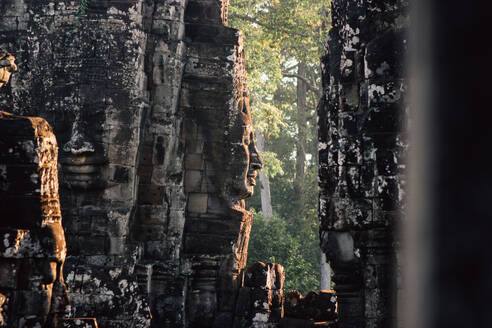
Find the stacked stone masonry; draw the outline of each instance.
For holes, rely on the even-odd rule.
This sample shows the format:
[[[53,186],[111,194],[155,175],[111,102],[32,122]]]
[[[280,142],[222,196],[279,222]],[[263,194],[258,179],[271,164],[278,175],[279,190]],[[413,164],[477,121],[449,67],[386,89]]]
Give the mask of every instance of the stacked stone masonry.
[[[68,319],[70,304],[63,274],[63,267],[65,262],[67,251],[58,195],[57,143],[51,127],[43,118],[17,116],[0,111],[0,206],[2,210],[2,217],[0,221],[0,234],[2,242],[0,246],[0,326],[5,327],[74,327],[74,322],[80,327],[98,327],[95,319]]]
[[[226,27],[228,1],[141,0],[89,1],[86,13],[80,13],[78,1],[5,0],[0,3],[0,45],[16,54],[21,69],[3,90],[0,99],[2,109],[17,114],[41,117],[52,125],[60,147],[60,198],[68,251],[64,272],[70,298],[72,317],[96,317],[100,327],[224,327],[233,324],[236,295],[242,283],[252,216],[245,210],[243,199],[251,195],[257,170],[263,166],[254,144],[254,133],[248,102],[244,56],[240,31]],[[73,320],[63,322],[64,327],[90,323]]]
[[[0,258],[2,323],[10,327],[151,327],[266,327],[315,325],[316,313],[333,314],[333,302],[315,301],[333,293],[309,294],[310,310],[297,322],[283,320],[283,269],[280,265],[259,263],[245,271],[252,216],[245,208],[244,199],[253,194],[257,172],[263,165],[256,148],[246,80],[246,70],[241,32],[227,26],[227,0],[126,0],[90,1],[86,12],[81,14],[78,1],[6,0],[0,3],[0,45],[16,54],[20,69],[0,92],[1,118],[0,188],[3,212],[0,221],[3,244]],[[10,75],[2,65],[2,86]],[[333,319],[324,326],[334,327]]]
[[[238,296],[234,326],[232,327],[277,327],[281,319],[284,315],[283,298],[283,288],[285,277],[284,269],[281,265],[269,263],[257,262],[248,268],[245,274],[244,286],[240,290]]]
[[[405,211],[405,156],[407,148],[407,137],[405,131],[407,116],[407,82],[404,76],[405,57],[407,48],[406,31],[408,24],[408,1],[367,1],[344,0],[332,2],[332,26],[326,46],[326,54],[322,59],[324,93],[320,103],[318,116],[319,132],[319,170],[320,192],[319,206],[321,246],[334,271],[334,282],[339,304],[340,327],[397,327],[396,306],[401,280],[399,272],[398,250],[399,240],[397,233],[400,221]]]

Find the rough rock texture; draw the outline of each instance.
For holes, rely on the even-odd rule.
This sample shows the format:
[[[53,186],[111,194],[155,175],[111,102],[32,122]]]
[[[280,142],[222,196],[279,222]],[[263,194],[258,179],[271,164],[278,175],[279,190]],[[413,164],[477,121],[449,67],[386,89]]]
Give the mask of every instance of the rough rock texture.
[[[64,316],[70,311],[70,306],[66,286],[64,282],[63,269],[67,251],[60,209],[58,175],[58,146],[51,127],[44,119],[37,117],[22,117],[0,111],[0,205],[2,212],[0,219],[0,234],[2,242],[0,249],[0,326],[13,327],[91,327],[98,328],[95,318],[85,318],[69,319]],[[11,73],[16,71],[15,59],[11,54],[0,48],[0,66],[1,86],[8,82]]]
[[[53,126],[60,145],[61,179],[61,202],[66,224],[67,245],[70,252],[67,258],[65,272],[75,316],[97,317],[103,327],[134,327],[147,326],[150,319],[147,302],[140,291],[135,266],[138,258],[143,252],[143,248],[131,239],[130,228],[136,213],[138,152],[143,134],[143,119],[149,112],[149,92],[147,82],[145,51],[151,27],[158,24],[152,20],[158,4],[141,1],[122,1],[112,4],[106,1],[93,1],[86,16],[77,17],[78,2],[70,1],[47,2],[43,1],[5,1],[1,3],[3,40],[17,55],[22,69],[12,83],[12,112],[45,117]],[[162,20],[160,27],[168,33],[170,22]],[[161,4],[162,18],[170,8]]]
[[[161,327],[208,326],[225,327],[232,324],[236,296],[245,264],[252,215],[244,209],[244,198],[252,194],[257,170],[263,166],[255,148],[251,115],[248,103],[244,57],[240,32],[224,25],[227,20],[227,1],[141,0],[91,1],[85,15],[79,15],[77,1],[27,1],[8,0],[0,2],[0,43],[17,55],[21,69],[10,85],[2,90],[0,101],[4,109],[19,114],[41,116],[53,126],[60,148],[61,211],[64,217],[68,251],[65,270],[74,316],[79,317],[96,317],[101,327]]]
[[[17,327],[44,325],[55,327],[60,318],[67,314],[69,304],[63,276],[63,267],[67,251],[61,216],[58,194],[57,153],[58,149],[55,137],[50,126],[45,120],[40,118],[14,116],[0,110],[0,205],[2,212],[0,219],[0,291],[3,317],[0,321],[0,326]]]
[[[317,321],[329,321],[335,326],[337,319],[337,301],[335,293],[333,290],[321,290],[320,292],[310,291],[304,298],[298,290],[292,290],[287,292],[285,298],[285,317]]]
[[[232,327],[249,327],[253,328],[268,327],[277,327],[280,320],[284,315],[284,304],[283,289],[285,277],[284,268],[280,264],[257,262],[251,266],[245,271],[244,280],[244,285],[240,290],[238,296],[234,324]]]
[[[189,1],[185,17],[188,48],[187,61],[184,73],[180,106],[185,118],[185,189],[188,196],[184,243],[184,257],[192,271],[187,292],[187,316],[191,327],[232,327],[236,295],[241,284],[240,273],[245,268],[252,216],[245,208],[243,199],[252,195],[257,171],[263,166],[255,145],[251,114],[249,107],[242,37],[239,31],[223,26],[226,15],[225,4],[215,1]]]
[[[65,319],[62,323],[61,327],[64,328],[98,328],[97,321],[94,319],[86,318],[80,319]]]
[[[398,271],[396,230],[405,207],[404,202],[404,157],[407,146],[404,128],[407,117],[405,96],[407,87],[403,70],[406,51],[407,1],[366,1],[345,0],[333,2],[332,15],[333,26],[327,42],[327,54],[322,58],[323,70],[324,95],[319,107],[319,135],[320,185],[321,193],[319,203],[321,246],[334,271],[334,282],[339,304],[340,327],[392,327],[396,325],[395,317]]]

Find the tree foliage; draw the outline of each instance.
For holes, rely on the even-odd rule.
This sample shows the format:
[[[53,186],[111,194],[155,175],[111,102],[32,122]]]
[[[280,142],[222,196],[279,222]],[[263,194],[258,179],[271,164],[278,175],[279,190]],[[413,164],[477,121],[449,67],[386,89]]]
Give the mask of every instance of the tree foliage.
[[[79,0],[78,15],[81,16],[86,14],[88,7],[89,3],[95,0]]]
[[[255,121],[255,129],[265,137],[265,152],[261,154],[265,160],[265,171],[270,179],[271,201],[275,216],[269,220],[256,213],[252,232],[249,253],[249,261],[274,261],[286,267],[286,288],[301,289],[304,293],[309,289],[317,289],[319,282],[319,249],[317,207],[317,151],[316,110],[321,88],[319,58],[324,53],[324,42],[330,26],[329,20],[330,0],[230,0],[228,25],[243,30],[252,110]],[[258,187],[255,196],[248,200],[248,206],[257,212],[262,210]],[[299,94],[298,83],[305,83],[305,91]]]
[[[311,226],[314,222],[306,220],[304,228],[300,232],[297,225],[275,216],[266,220],[260,213],[255,213],[248,254],[248,266],[258,261],[277,263],[282,264],[285,268],[286,277],[284,290],[297,289],[304,294],[313,289],[318,289],[319,281],[319,273],[318,252],[315,251],[318,246],[317,224],[315,228]]]

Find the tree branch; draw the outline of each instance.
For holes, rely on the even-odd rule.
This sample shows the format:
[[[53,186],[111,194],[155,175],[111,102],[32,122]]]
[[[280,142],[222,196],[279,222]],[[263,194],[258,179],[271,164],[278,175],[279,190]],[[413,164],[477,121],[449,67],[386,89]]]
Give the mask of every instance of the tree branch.
[[[231,14],[227,16],[230,20],[235,18],[245,20],[256,24],[266,28],[267,29],[279,31],[289,34],[293,34],[308,38],[309,36],[303,34],[295,31],[284,29],[279,27],[275,28],[263,23],[257,19],[256,18],[244,15],[235,14]]]
[[[315,93],[315,94],[320,95],[320,90],[312,85],[306,78],[300,75],[292,73],[282,72],[283,76],[286,77],[296,78],[301,80],[307,85],[308,89],[309,89]]]

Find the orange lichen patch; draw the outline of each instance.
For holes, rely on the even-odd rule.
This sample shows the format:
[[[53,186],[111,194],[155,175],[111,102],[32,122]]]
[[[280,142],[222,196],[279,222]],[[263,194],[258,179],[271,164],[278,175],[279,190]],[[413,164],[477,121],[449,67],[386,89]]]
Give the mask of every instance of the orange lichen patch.
[[[316,327],[329,327],[333,326],[333,322],[329,321],[324,321],[322,322],[313,322],[313,324],[312,325]]]
[[[225,26],[227,26],[228,20],[228,14],[229,0],[222,0],[221,12],[221,16],[222,22]]]
[[[23,257],[31,253],[33,249],[38,248],[39,250],[39,244],[36,246],[32,240],[29,230],[23,230],[10,229],[7,231],[2,230],[0,236],[1,240],[0,249],[0,256],[4,258],[16,258]]]
[[[61,222],[61,213],[59,199],[59,188],[57,163],[58,153],[58,148],[56,138],[51,127],[47,121],[38,117],[27,117],[30,121],[33,127],[37,145],[36,149],[39,161],[38,170],[40,176],[42,215],[43,213],[43,225],[52,222]]]

